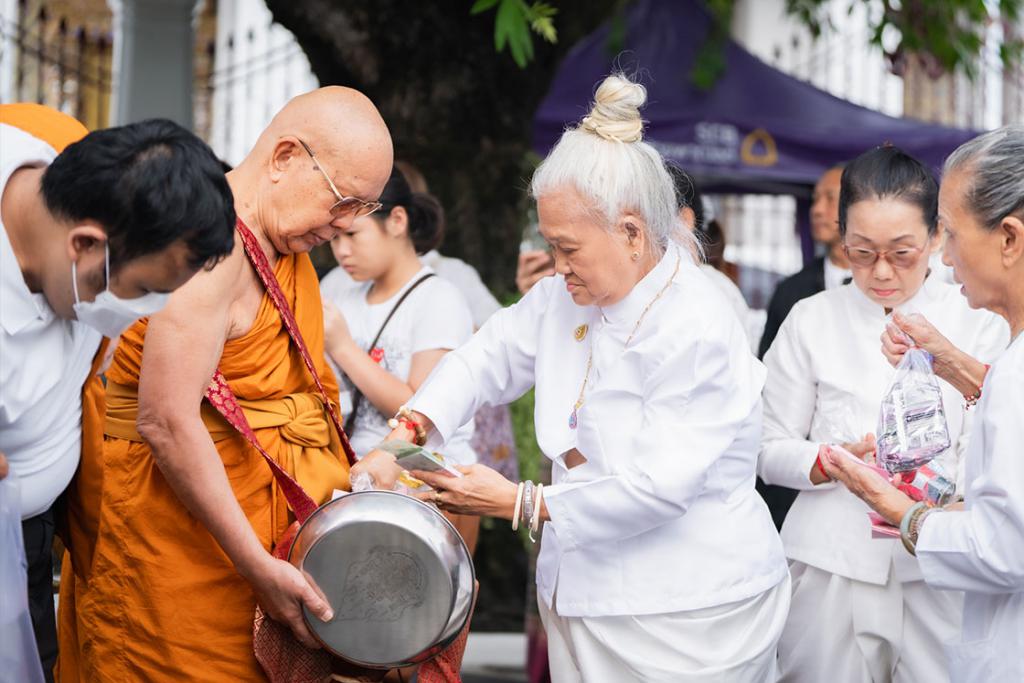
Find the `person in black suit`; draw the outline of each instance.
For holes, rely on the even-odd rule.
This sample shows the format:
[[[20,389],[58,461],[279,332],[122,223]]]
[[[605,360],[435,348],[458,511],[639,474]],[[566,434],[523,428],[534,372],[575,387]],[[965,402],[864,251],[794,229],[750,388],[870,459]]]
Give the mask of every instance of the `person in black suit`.
[[[836,166],[827,170],[819,179],[815,187],[810,213],[811,233],[813,240],[825,247],[826,254],[816,258],[800,271],[786,278],[779,283],[769,303],[765,328],[759,346],[759,358],[763,358],[792,307],[800,300],[820,292],[849,282],[849,265],[843,248],[838,225],[838,204],[843,166]],[[769,508],[777,528],[781,529],[785,517],[798,492],[784,487],[766,484],[758,478],[757,487]]]

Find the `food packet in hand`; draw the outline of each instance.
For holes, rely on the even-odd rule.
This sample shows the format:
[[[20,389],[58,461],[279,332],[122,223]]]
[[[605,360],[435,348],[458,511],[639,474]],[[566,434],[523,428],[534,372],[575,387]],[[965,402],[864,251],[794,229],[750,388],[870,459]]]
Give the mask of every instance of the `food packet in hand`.
[[[940,507],[954,501],[956,490],[955,483],[950,475],[937,459],[932,462],[916,470],[903,472],[898,475],[896,486],[902,491],[915,500],[927,502]]]
[[[949,448],[950,442],[940,387],[932,368],[931,355],[922,349],[914,346],[905,353],[897,368],[892,381],[882,401],[877,431],[877,460],[890,473],[904,472],[918,469]]]

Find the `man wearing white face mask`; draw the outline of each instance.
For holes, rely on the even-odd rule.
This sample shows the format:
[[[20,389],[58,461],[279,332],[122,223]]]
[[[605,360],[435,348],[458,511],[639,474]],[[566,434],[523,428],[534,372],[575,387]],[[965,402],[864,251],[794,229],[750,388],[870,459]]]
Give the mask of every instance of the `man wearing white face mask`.
[[[104,336],[112,339],[117,337],[137,319],[151,315],[162,309],[169,296],[169,292],[159,292],[153,291],[132,299],[123,299],[114,294],[110,288],[110,256],[109,241],[104,246],[104,270],[106,287],[92,302],[80,300],[76,262],[72,261],[72,283],[75,302],[73,308],[76,320],[96,330]]]
[[[232,250],[234,218],[231,193],[215,155],[196,137],[173,122],[156,120],[91,133],[72,118],[40,105],[0,105],[0,448],[19,484],[28,575],[30,609],[45,675],[50,679],[57,649],[53,607],[51,548],[55,524],[54,506],[78,466],[82,439],[82,387],[93,371],[103,337],[115,338],[136,319],[159,311],[170,292],[185,283],[196,271],[217,261]]]

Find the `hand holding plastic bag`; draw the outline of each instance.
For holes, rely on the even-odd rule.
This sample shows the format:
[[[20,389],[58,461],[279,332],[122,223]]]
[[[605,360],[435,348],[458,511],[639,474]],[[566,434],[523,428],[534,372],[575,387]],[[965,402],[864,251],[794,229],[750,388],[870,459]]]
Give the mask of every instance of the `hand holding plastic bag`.
[[[939,384],[932,369],[931,356],[921,348],[913,347],[906,352],[897,367],[892,381],[882,401],[877,431],[877,456],[879,464],[892,473],[914,470],[926,464],[951,446]]]
[[[13,474],[0,480],[0,679],[28,683],[43,683],[44,679],[34,637],[28,605],[27,565],[22,534],[20,506],[20,482]]]

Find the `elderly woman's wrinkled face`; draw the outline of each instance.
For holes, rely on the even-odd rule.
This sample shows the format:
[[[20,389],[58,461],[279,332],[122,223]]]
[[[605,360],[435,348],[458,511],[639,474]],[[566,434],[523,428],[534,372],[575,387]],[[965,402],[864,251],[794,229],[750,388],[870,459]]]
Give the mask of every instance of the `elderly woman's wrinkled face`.
[[[854,283],[868,298],[887,309],[892,309],[906,302],[918,292],[927,276],[929,256],[937,246],[936,237],[929,237],[922,209],[918,205],[896,198],[870,198],[853,203],[848,209],[845,241]]]
[[[961,290],[972,308],[1000,308],[999,293],[1002,289],[1000,277],[1003,273],[1001,262],[1000,235],[998,230],[986,230],[969,209],[966,200],[966,191],[970,188],[971,179],[969,171],[962,170],[954,172],[943,178],[939,194],[939,227],[945,235],[943,262],[954,269],[954,279],[963,286]]]
[[[626,296],[640,278],[630,275],[639,270],[638,260],[631,259],[631,254],[636,250],[642,255],[647,253],[641,230],[631,235],[624,226],[615,226],[609,232],[578,192],[568,188],[553,191],[538,198],[537,204],[540,232],[552,249],[556,272],[564,276],[567,289],[576,304],[582,306],[592,305],[605,306],[616,303]]]

